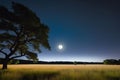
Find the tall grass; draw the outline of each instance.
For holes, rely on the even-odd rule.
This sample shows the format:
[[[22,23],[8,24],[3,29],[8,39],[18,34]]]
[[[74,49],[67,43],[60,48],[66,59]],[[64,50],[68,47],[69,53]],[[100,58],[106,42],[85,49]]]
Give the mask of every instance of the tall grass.
[[[7,70],[0,70],[0,80],[120,80],[120,65],[8,65],[9,69]],[[0,67],[1,69],[1,64]]]

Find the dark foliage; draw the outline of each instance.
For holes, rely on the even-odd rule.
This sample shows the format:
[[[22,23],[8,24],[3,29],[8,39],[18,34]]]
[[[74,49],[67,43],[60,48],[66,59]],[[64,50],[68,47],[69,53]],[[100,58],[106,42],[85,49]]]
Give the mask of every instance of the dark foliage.
[[[106,59],[105,61],[104,59],[104,64],[120,64],[120,58],[119,60],[113,59]]]
[[[40,53],[41,51],[40,47],[41,45],[46,48],[50,50],[50,46],[48,42],[48,38],[49,28],[45,24],[41,23],[40,19],[36,16],[36,14],[29,9],[23,5],[18,3],[12,2],[12,9],[11,11],[6,8],[7,7],[1,6],[0,7],[0,54],[4,55],[3,69],[7,69],[7,66],[8,62],[15,58],[21,57],[24,56],[29,59],[32,60],[37,61],[37,53]]]

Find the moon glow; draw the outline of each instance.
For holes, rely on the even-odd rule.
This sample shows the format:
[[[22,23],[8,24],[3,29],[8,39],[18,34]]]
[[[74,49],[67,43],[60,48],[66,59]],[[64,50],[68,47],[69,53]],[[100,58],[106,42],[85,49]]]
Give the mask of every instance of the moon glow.
[[[61,44],[59,44],[58,47],[59,50],[62,50],[63,49],[63,45]]]

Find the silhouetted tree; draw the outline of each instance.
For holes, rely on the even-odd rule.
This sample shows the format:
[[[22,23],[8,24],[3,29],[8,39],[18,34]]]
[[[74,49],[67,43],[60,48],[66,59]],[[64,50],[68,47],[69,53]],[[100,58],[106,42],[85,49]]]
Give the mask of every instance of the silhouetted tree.
[[[75,61],[72,63],[75,65],[77,65],[77,62]]]
[[[3,54],[4,56],[3,65],[2,69],[7,69],[7,65],[9,61],[15,58],[21,57],[24,56],[29,59],[36,61],[37,59],[37,52],[41,52],[40,46],[42,45],[44,47],[50,50],[50,46],[48,42],[48,34],[49,30],[48,26],[45,25],[41,23],[39,18],[36,15],[36,14],[29,9],[23,5],[18,3],[12,2],[12,9],[11,11],[9,10],[5,7],[4,6],[0,6],[0,54]]]
[[[120,58],[118,61],[119,65],[120,63]]]
[[[104,64],[118,64],[118,61],[114,59],[106,59],[105,61],[104,59]]]

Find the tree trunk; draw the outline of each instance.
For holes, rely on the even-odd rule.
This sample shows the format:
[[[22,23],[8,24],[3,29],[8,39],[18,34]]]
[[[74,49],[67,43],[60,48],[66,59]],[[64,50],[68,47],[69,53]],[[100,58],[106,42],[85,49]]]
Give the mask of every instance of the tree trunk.
[[[8,60],[4,60],[3,63],[2,69],[7,69]]]

